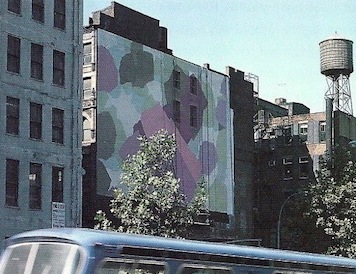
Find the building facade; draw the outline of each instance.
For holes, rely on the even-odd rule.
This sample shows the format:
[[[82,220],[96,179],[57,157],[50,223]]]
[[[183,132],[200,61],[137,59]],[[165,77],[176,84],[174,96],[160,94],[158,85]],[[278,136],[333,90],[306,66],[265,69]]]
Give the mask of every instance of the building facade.
[[[288,212],[289,202],[293,197],[294,201],[303,196],[303,190],[311,181],[315,180],[315,173],[319,168],[320,159],[327,156],[327,144],[331,143],[333,147],[338,144],[347,145],[350,140],[355,140],[356,118],[340,111],[331,111],[328,119],[327,112],[310,113],[308,108],[300,104],[294,103],[288,103],[280,98],[274,104],[257,98],[257,113],[255,117],[255,156],[256,168],[254,205],[255,213],[254,223],[255,231],[255,237],[260,238],[263,246],[275,247],[279,245],[281,225],[288,218],[284,211]]]
[[[175,174],[181,180],[182,188],[188,200],[192,198],[198,183],[202,181],[206,183],[208,195],[208,208],[223,231],[235,233],[237,208],[235,208],[236,188],[234,159],[236,138],[233,136],[234,126],[237,120],[234,113],[239,104],[239,96],[247,92],[253,99],[252,84],[243,80],[243,73],[229,67],[226,74],[213,71],[208,64],[200,66],[174,56],[171,50],[167,48],[167,30],[159,25],[159,21],[113,2],[110,7],[94,13],[89,26],[85,29],[84,38],[83,97],[83,166],[86,172],[83,181],[83,217],[83,226],[93,226],[93,218],[96,210],[107,208],[111,190],[119,185],[122,164],[126,157],[135,153],[139,149],[137,138],[140,135],[150,136],[161,129],[175,134],[178,146],[175,164]],[[252,156],[243,183],[250,186],[252,182]],[[251,126],[249,137],[251,156],[253,155],[253,127]],[[232,78],[236,84],[246,83],[244,88],[231,88]],[[246,232],[251,231],[246,219],[242,226]],[[249,207],[240,210],[246,215]],[[211,235],[200,235],[207,238]],[[252,113],[250,119],[252,125]]]
[[[0,240],[25,230],[55,226],[81,226],[81,181],[82,175],[81,158],[81,93],[82,87],[81,76],[82,26],[82,0],[76,0],[32,1],[18,0],[3,0],[0,6],[1,42],[0,63],[2,67],[0,73],[0,180],[1,184],[0,193]]]

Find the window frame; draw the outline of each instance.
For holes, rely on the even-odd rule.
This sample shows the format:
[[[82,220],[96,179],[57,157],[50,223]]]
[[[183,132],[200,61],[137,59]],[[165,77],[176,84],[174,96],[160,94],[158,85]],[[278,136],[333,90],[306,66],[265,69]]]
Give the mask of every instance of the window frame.
[[[309,177],[309,156],[302,156],[298,158],[299,166],[299,178],[302,179],[308,179]],[[304,172],[303,170],[304,168]],[[307,175],[304,175],[305,174]]]
[[[173,87],[177,89],[180,89],[181,87],[181,73],[179,71],[175,70],[173,70]]]
[[[55,143],[60,144],[64,144],[64,110],[57,108],[52,108],[52,142]]]
[[[34,43],[31,43],[31,78],[34,79],[43,81],[43,45],[38,44]]]
[[[176,123],[180,123],[181,121],[181,104],[179,100],[173,100],[172,106],[173,114],[173,121]]]
[[[21,15],[22,9],[22,5],[21,0],[8,0],[7,3],[8,1],[7,9],[8,11],[13,13],[16,14]]]
[[[20,74],[21,70],[21,39],[17,37],[10,34],[8,34],[7,39],[7,71],[13,73]]]
[[[283,179],[286,180],[292,180],[293,178],[293,158],[291,157],[285,157],[282,162],[283,164]]]
[[[53,20],[53,24],[54,28],[59,28],[57,29],[65,30],[66,28],[66,1],[64,0],[54,0]]]
[[[6,98],[6,133],[18,136],[19,135],[20,127],[20,99],[14,97],[8,96]]]
[[[197,95],[198,84],[198,80],[197,79],[195,76],[196,75],[191,75],[190,78],[190,93],[194,95]]]
[[[19,206],[18,201],[19,196],[18,192],[19,188],[19,170],[20,164],[19,160],[12,159],[8,158],[6,158],[6,173],[5,194],[5,205],[8,206],[13,207],[17,207]]]
[[[64,201],[64,185],[63,181],[64,175],[64,168],[60,166],[52,166],[52,202],[56,202],[63,203]]]
[[[42,164],[31,162],[30,161],[29,176],[29,209],[32,210],[40,210],[42,207]]]
[[[194,105],[190,105],[190,112],[189,110],[190,118],[190,126],[196,128],[198,127],[198,107]]]
[[[30,137],[31,139],[42,140],[42,127],[43,109],[42,104],[37,103],[33,102],[30,102]]]
[[[84,43],[83,46],[83,65],[88,65],[92,63],[92,43],[90,42],[88,43]],[[87,50],[88,49],[90,50]]]
[[[57,50],[53,50],[53,76],[52,83],[55,85],[63,87],[65,86],[65,53]]]
[[[44,0],[32,0],[32,19],[38,22],[43,23],[45,22],[45,11]]]

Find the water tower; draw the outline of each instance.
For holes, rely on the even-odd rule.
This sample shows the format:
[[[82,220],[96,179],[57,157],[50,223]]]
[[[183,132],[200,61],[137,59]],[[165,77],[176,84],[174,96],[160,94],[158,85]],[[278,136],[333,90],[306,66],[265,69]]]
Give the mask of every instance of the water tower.
[[[333,99],[333,109],[342,111],[351,115],[353,114],[349,77],[353,70],[353,57],[352,46],[353,42],[351,40],[340,38],[336,33],[335,36],[319,43],[320,49],[320,65],[321,73],[326,76],[328,88],[325,94],[325,98]]]

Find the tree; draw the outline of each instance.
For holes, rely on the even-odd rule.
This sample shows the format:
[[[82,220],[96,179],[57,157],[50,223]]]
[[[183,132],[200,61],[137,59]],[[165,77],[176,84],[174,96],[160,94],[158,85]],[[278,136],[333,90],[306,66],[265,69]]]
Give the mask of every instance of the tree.
[[[113,216],[118,219],[120,225],[116,226],[107,217],[103,211],[98,211],[95,218],[98,223],[96,229],[113,230],[123,232],[161,236],[168,237],[186,237],[188,232],[188,228],[193,225],[194,219],[200,213],[205,211],[206,198],[205,189],[202,183],[198,186],[195,197],[189,204],[181,190],[179,179],[174,176],[174,167],[173,162],[177,147],[174,135],[170,135],[165,131],[162,130],[150,137],[140,136],[138,139],[140,143],[140,150],[134,155],[128,157],[124,162],[122,168],[121,182],[120,183],[123,187],[114,190],[114,197],[110,203],[110,211]]]
[[[312,215],[316,216],[316,225],[323,228],[326,234],[331,236],[332,242],[328,249],[328,253],[350,257],[356,257],[356,168],[356,164],[350,153],[341,147],[337,147],[333,156],[333,165],[324,160],[321,165],[321,169],[317,173],[317,178],[316,182],[310,185],[309,194],[311,200],[310,211]]]

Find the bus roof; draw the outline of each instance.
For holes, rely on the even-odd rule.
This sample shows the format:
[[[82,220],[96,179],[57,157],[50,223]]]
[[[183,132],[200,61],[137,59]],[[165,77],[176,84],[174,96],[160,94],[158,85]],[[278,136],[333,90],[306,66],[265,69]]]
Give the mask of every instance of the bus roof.
[[[51,229],[42,229],[21,233],[6,240],[6,246],[22,242],[39,241],[58,241],[74,243],[86,247],[91,247],[97,245],[103,246],[118,247],[128,246],[131,247],[141,247],[150,249],[205,254],[246,258],[253,259],[301,263],[352,267],[356,268],[356,260],[342,257],[292,251],[288,251],[266,248],[227,244],[167,238],[143,235],[122,233],[81,228],[55,228]]]

